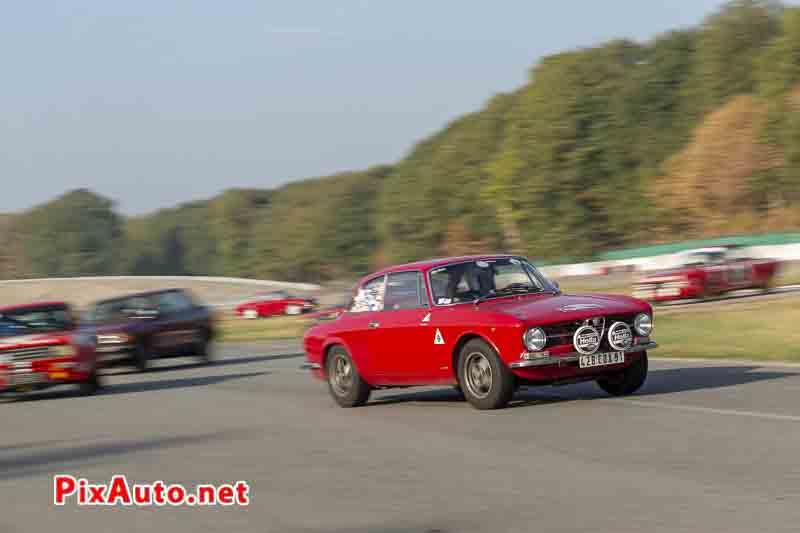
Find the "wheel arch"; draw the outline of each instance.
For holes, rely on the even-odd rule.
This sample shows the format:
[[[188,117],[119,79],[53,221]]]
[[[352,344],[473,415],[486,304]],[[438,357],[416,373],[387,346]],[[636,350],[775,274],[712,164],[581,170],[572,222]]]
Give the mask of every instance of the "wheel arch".
[[[467,343],[473,340],[480,340],[484,342],[488,345],[500,356],[500,351],[494,343],[484,335],[477,332],[464,332],[458,339],[452,350],[451,357],[451,367],[454,379],[459,383],[458,368],[458,361],[462,349]]]

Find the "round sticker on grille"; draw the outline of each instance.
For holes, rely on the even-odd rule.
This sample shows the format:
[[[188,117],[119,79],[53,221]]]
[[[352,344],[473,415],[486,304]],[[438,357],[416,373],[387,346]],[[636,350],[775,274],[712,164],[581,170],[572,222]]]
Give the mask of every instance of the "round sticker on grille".
[[[621,322],[616,322],[609,328],[608,335],[609,344],[614,350],[623,351],[631,347],[633,340],[632,332],[628,324]]]
[[[594,327],[586,325],[579,328],[574,335],[574,346],[579,353],[587,355],[592,354],[597,351],[600,345],[601,339],[600,333]]]

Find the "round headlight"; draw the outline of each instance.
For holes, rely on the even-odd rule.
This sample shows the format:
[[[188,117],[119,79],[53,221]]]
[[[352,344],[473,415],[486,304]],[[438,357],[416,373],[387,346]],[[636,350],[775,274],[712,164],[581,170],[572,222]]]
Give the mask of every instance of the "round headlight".
[[[634,328],[637,334],[641,336],[649,336],[653,329],[653,321],[650,315],[642,313],[637,315],[634,322]]]
[[[531,351],[541,351],[545,346],[547,341],[547,337],[544,331],[540,328],[533,328],[526,331],[523,338],[526,348]]]

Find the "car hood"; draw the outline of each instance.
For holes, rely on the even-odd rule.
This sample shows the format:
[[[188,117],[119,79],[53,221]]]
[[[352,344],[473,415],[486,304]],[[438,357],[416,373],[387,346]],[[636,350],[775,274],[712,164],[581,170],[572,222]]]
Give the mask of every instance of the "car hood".
[[[581,294],[573,295],[559,294],[557,295],[547,295],[525,296],[517,298],[505,298],[481,303],[479,309],[483,311],[491,311],[504,313],[526,322],[540,324],[564,322],[586,319],[592,317],[623,314],[642,312],[651,312],[651,306],[645,302],[628,296],[610,295],[595,295]]]
[[[54,332],[46,332],[7,337],[0,338],[0,350],[52,345],[65,344],[69,343],[72,337],[73,332],[67,331],[56,331]]]

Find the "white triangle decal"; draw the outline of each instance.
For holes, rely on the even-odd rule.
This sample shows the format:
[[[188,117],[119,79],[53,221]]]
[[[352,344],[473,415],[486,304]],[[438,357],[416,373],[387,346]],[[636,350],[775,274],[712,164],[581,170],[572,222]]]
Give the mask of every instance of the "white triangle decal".
[[[445,342],[441,333],[439,329],[437,329],[435,335],[435,339],[434,344],[437,345],[441,345],[445,344]]]

